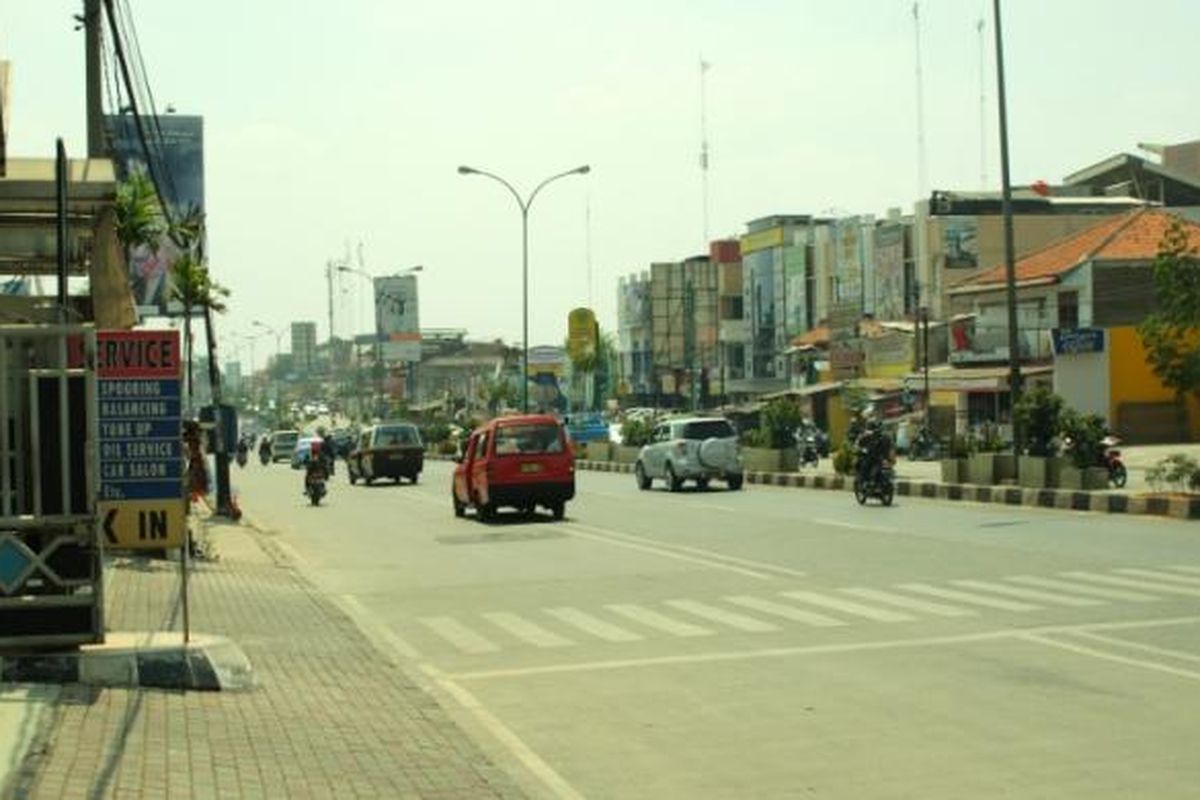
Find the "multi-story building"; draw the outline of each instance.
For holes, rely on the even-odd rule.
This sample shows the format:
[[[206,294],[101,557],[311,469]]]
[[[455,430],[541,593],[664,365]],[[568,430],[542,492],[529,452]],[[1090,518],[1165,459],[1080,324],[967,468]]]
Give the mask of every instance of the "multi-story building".
[[[689,404],[706,403],[714,391],[713,383],[718,374],[719,352],[717,344],[718,320],[718,267],[705,254],[677,262],[653,263],[650,270],[651,356],[660,404],[669,407]]]
[[[316,323],[309,321],[300,321],[291,323],[291,351],[293,358],[293,369],[300,375],[307,376],[314,372],[316,365]]]

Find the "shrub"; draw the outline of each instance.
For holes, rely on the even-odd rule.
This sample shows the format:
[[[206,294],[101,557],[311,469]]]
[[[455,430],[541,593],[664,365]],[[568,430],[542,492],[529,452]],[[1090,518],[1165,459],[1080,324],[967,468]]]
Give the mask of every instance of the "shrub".
[[[1081,414],[1071,408],[1063,412],[1060,429],[1064,437],[1070,441],[1068,452],[1074,466],[1081,469],[1100,465],[1104,450],[1101,440],[1106,436],[1106,426],[1104,420],[1097,414]]]
[[[848,475],[853,473],[856,467],[857,455],[857,450],[855,446],[848,442],[842,445],[834,454],[833,461],[833,466],[836,473],[843,475]]]
[[[770,432],[764,428],[753,428],[744,431],[740,436],[741,443],[745,446],[755,448],[772,448],[772,438]]]
[[[764,446],[778,449],[788,448],[794,445],[794,432],[804,420],[803,414],[798,404],[783,398],[778,398],[768,402],[762,413],[762,420],[761,429],[767,433],[768,443]]]
[[[1025,451],[1028,455],[1045,457],[1055,455],[1055,441],[1060,431],[1064,406],[1064,399],[1043,385],[1039,385],[1022,396],[1015,409],[1015,418],[1024,439]]]
[[[624,445],[639,447],[649,444],[652,439],[654,430],[654,423],[650,420],[639,418],[625,419],[621,427],[621,438]]]
[[[430,444],[439,444],[448,440],[450,436],[451,430],[448,424],[439,422],[425,426],[421,432],[423,440]]]
[[[1146,472],[1147,482],[1158,492],[1167,487],[1179,492],[1187,491],[1194,492],[1200,491],[1200,462],[1184,454],[1178,453],[1168,456],[1157,463]]]
[[[949,449],[949,457],[957,459],[966,458],[972,453],[972,443],[969,437],[957,434],[955,434],[950,438]]]

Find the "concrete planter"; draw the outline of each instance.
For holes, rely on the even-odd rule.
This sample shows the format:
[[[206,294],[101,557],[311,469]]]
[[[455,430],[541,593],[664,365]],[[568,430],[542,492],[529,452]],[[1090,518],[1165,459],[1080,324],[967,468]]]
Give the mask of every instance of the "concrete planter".
[[[947,484],[962,484],[967,474],[967,459],[942,459],[940,463],[941,467],[941,482]]]
[[[636,463],[641,448],[625,445],[615,445],[613,448],[612,459],[618,463],[629,464]]]
[[[1061,474],[1064,467],[1069,465],[1067,459],[1058,456],[1045,459],[1046,463],[1046,488],[1057,488],[1061,486]]]
[[[994,485],[997,481],[996,454],[992,453],[974,453],[967,459],[967,483],[979,485]]]
[[[997,453],[993,455],[995,483],[1000,484],[1008,483],[1010,484],[1015,483],[1017,476],[1017,458],[1015,454],[1011,453]]]
[[[1084,487],[1086,490],[1093,491],[1105,490],[1109,487],[1108,472],[1107,468],[1101,467],[1089,467],[1085,472]]]
[[[1044,457],[1023,455],[1018,458],[1019,470],[1019,485],[1028,488],[1045,488],[1049,486],[1048,479],[1048,459]]]
[[[1078,468],[1068,462],[1062,466],[1060,476],[1060,488],[1072,490],[1092,491],[1103,490],[1108,487],[1108,474],[1107,469],[1100,467],[1091,467],[1084,469]]]
[[[796,448],[779,449],[757,448],[743,447],[741,451],[745,470],[755,472],[760,471],[769,472],[794,471],[798,468],[799,458]]]
[[[608,461],[612,460],[613,450],[614,446],[612,442],[606,441],[591,441],[586,444],[586,455],[589,460],[602,461]]]

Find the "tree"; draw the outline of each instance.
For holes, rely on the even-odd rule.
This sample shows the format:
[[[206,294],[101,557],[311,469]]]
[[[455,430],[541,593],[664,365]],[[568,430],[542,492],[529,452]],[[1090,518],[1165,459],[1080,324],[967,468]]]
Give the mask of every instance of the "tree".
[[[195,310],[201,310],[204,315],[206,337],[209,344],[210,365],[215,357],[215,341],[213,337],[212,312],[221,313],[227,309],[223,300],[229,296],[229,290],[212,279],[202,254],[203,232],[203,216],[193,209],[173,225],[168,233],[182,252],[171,266],[171,284],[169,297],[183,305],[184,317],[188,397],[193,395],[193,337],[191,323]],[[210,368],[210,383],[215,382],[214,369]]]
[[[1023,394],[1016,407],[1015,416],[1018,427],[1022,430],[1025,448],[1029,455],[1047,457],[1055,454],[1055,440],[1060,433],[1064,404],[1063,398],[1053,392],[1044,385],[1039,385]]]
[[[156,248],[164,229],[160,206],[152,183],[144,172],[139,171],[132,174],[118,185],[115,199],[116,233],[124,251],[126,262],[130,261],[133,250],[141,246]]]
[[[1148,363],[1161,381],[1179,394],[1200,394],[1200,263],[1195,246],[1191,244],[1189,230],[1178,217],[1171,222],[1161,241],[1153,267],[1153,275],[1158,309],[1146,318],[1137,329],[1147,352]]]

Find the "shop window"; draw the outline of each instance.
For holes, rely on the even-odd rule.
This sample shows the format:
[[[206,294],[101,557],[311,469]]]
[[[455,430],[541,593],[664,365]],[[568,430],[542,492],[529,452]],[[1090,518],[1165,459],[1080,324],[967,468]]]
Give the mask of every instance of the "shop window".
[[[1071,291],[1058,293],[1058,327],[1071,329],[1079,327],[1078,292]]]

